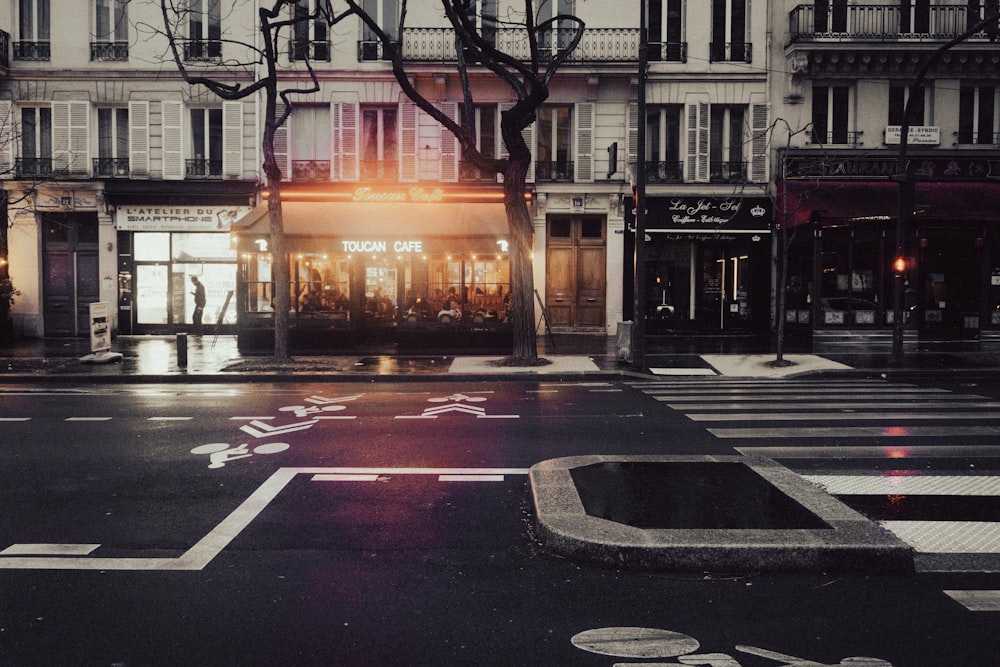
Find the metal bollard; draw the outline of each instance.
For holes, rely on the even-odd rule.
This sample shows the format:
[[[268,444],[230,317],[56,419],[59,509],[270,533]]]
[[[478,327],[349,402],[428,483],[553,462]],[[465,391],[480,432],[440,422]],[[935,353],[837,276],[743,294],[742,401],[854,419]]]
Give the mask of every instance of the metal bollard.
[[[182,369],[187,367],[188,359],[187,333],[178,333],[176,337],[177,361],[177,366]]]

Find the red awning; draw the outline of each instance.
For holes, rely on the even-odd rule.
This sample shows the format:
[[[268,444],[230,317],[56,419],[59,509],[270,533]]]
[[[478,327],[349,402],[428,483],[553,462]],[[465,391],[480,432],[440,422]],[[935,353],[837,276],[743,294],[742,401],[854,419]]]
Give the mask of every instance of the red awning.
[[[778,183],[777,193],[778,223],[785,222],[790,228],[807,222],[814,217],[819,220],[868,221],[896,219],[899,209],[899,184],[894,182],[811,181],[783,181]],[[949,221],[1000,221],[1000,183],[958,182],[917,182],[915,194],[915,219]]]

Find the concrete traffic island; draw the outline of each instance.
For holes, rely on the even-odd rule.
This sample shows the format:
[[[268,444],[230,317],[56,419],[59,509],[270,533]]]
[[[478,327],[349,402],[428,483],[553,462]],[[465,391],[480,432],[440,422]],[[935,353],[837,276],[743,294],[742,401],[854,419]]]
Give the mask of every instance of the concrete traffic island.
[[[761,457],[721,456],[582,456],[546,460],[529,469],[538,537],[546,549],[561,556],[632,569],[699,571],[719,570],[876,571],[913,572],[913,548],[884,529],[773,460]]]

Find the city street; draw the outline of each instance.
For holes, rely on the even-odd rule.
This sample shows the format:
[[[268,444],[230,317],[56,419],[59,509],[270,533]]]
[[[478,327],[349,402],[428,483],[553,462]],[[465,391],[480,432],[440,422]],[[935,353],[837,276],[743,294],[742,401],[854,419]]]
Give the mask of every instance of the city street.
[[[996,628],[1000,567],[996,517],[1000,514],[1000,385],[923,381],[911,383],[820,378],[780,380],[693,379],[564,381],[161,384],[0,384],[0,665],[594,665],[686,664],[752,667],[774,665],[991,665],[1000,651]],[[916,573],[637,572],[556,557],[534,539],[528,469],[542,460],[588,454],[754,454],[772,457],[893,531],[916,549]]]

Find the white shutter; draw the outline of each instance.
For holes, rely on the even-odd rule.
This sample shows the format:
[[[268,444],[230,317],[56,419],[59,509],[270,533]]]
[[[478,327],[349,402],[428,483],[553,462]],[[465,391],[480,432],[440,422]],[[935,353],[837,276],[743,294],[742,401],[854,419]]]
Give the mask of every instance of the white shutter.
[[[72,175],[89,176],[90,156],[90,139],[89,124],[91,107],[89,102],[83,101],[71,101],[69,105],[70,159],[69,168]]]
[[[13,112],[13,106],[11,102],[7,100],[0,100],[0,178],[11,176],[14,166],[14,129],[12,125],[14,117]]]
[[[174,180],[183,179],[185,174],[183,152],[183,116],[184,106],[182,102],[164,101],[162,105],[162,139],[163,143],[162,172],[164,180]]]
[[[399,114],[400,120],[400,168],[399,177],[402,182],[413,182],[418,180],[418,156],[417,152],[418,138],[418,107],[411,102],[402,102],[400,106]]]
[[[574,182],[585,183],[594,181],[594,155],[593,146],[595,103],[577,103],[575,109],[575,148],[574,152],[575,158],[575,166]]]
[[[686,174],[685,181],[690,182],[709,182],[709,106],[707,102],[698,100],[686,103],[687,150],[686,155]]]
[[[638,104],[630,102],[627,106],[626,133],[626,163],[630,176],[634,177],[634,171],[637,167],[636,163],[638,159],[639,148],[638,143],[639,115],[638,110]]]
[[[241,101],[224,101],[223,106],[223,177],[228,178],[241,178],[243,169],[243,105]]]
[[[51,106],[52,110],[51,130],[52,134],[52,169],[54,174],[65,174],[69,173],[70,153],[70,117],[69,102],[54,101]]]
[[[275,160],[284,180],[288,181],[292,180],[289,162],[289,140],[290,132],[289,125],[292,121],[291,116],[280,126],[275,128],[273,138],[273,148]],[[285,112],[285,105],[280,102],[276,104],[275,121],[279,120]]]
[[[768,162],[768,104],[751,104],[751,152],[751,181],[756,182],[765,182],[769,181]]]
[[[358,181],[360,176],[360,170],[358,144],[359,138],[359,104],[355,102],[338,102],[333,104],[333,111],[331,115],[332,129],[331,137],[333,144],[331,152],[332,180],[347,181]]]
[[[143,101],[131,101],[129,105],[129,161],[130,177],[148,177],[149,173],[149,102]]]
[[[457,182],[459,178],[459,142],[453,133],[442,125],[439,125],[440,137],[439,141],[440,151],[440,172],[439,177],[442,182]],[[440,109],[449,119],[458,122],[458,104],[454,102],[443,102],[438,105]]]

